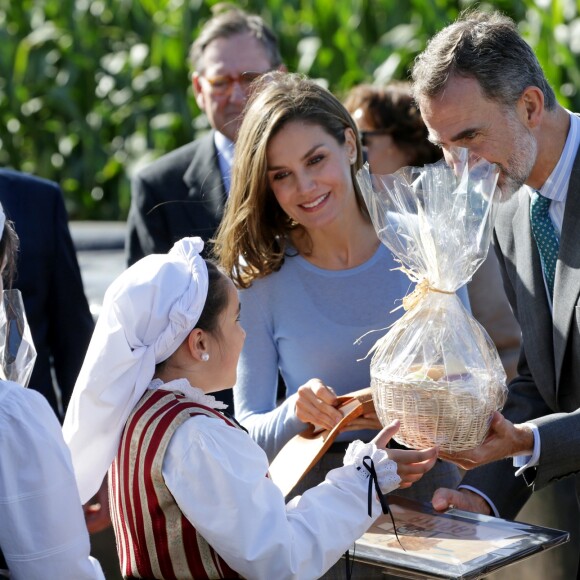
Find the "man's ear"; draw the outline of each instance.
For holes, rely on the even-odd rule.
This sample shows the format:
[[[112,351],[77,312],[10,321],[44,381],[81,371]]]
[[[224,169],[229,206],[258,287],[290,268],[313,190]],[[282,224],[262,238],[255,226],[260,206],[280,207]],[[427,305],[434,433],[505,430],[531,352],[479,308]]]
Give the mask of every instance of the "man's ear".
[[[528,86],[523,92],[518,102],[521,111],[524,117],[523,122],[531,129],[536,127],[540,124],[544,114],[544,95],[540,88],[533,86]]]
[[[203,111],[205,111],[205,103],[204,96],[201,85],[200,76],[198,72],[194,72],[192,76],[192,85],[197,105]]]

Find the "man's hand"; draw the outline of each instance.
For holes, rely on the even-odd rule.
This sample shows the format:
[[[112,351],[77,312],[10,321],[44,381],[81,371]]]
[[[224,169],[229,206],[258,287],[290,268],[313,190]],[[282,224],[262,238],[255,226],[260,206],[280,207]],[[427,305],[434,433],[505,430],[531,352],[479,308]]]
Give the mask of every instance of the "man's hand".
[[[454,453],[447,453],[440,451],[439,456],[444,459],[450,461],[467,470],[498,460],[517,455],[529,455],[533,454],[534,438],[531,428],[526,425],[515,425],[503,417],[500,412],[495,412],[492,418],[487,436],[480,446],[471,450]]]
[[[487,515],[491,515],[492,511],[488,503],[479,495],[467,489],[454,490],[445,488],[439,488],[434,493],[432,500],[433,508],[438,511],[444,511],[453,507],[463,510]]]
[[[108,528],[111,524],[108,496],[107,478],[105,477],[100,488],[94,497],[83,506],[87,528],[90,534],[97,533]]]

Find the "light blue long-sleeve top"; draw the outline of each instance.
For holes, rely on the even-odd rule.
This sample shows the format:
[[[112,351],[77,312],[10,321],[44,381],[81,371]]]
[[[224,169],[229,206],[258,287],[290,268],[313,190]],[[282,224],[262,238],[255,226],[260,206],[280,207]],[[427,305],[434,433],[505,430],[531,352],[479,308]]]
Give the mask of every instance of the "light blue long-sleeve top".
[[[238,367],[238,377],[234,392],[236,417],[249,431],[254,440],[264,449],[271,460],[287,441],[306,427],[294,414],[297,389],[312,378],[317,378],[341,395],[370,386],[370,356],[365,358],[372,346],[404,312],[402,308],[391,312],[412,289],[412,282],[400,271],[389,250],[381,244],[371,258],[360,266],[345,270],[326,270],[315,266],[290,250],[280,270],[254,282],[251,287],[240,291],[241,323],[247,334]],[[277,406],[278,373],[279,369],[287,389],[287,398]],[[367,439],[373,434],[369,432],[347,432],[339,435],[338,440]],[[469,309],[465,286],[457,294]],[[372,330],[380,331],[366,336],[356,345],[357,339]]]

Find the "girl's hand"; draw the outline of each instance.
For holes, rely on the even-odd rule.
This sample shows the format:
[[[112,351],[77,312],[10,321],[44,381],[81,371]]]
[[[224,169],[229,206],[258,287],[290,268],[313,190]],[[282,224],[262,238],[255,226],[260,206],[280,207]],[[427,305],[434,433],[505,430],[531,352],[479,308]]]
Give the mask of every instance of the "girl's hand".
[[[434,466],[437,459],[438,449],[435,447],[419,451],[413,450],[388,449],[388,454],[389,458],[397,463],[397,473],[401,479],[400,490],[409,487],[420,479],[427,472]],[[382,429],[379,433],[373,440],[376,446],[380,448],[385,448],[390,440],[398,430],[400,426],[399,421],[393,421],[391,424]]]

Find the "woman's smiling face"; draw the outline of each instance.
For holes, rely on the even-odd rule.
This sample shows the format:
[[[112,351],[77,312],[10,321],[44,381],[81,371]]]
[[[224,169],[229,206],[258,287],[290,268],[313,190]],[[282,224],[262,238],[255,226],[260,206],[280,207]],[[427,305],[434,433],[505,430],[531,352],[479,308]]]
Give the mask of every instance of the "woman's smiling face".
[[[296,120],[287,122],[271,139],[267,148],[267,168],[268,182],[281,208],[288,216],[307,230],[321,228],[330,224],[344,215],[345,211],[355,211],[357,207],[350,166],[356,161],[356,138],[351,128],[345,128],[345,143],[340,143],[322,127],[313,123]]]

